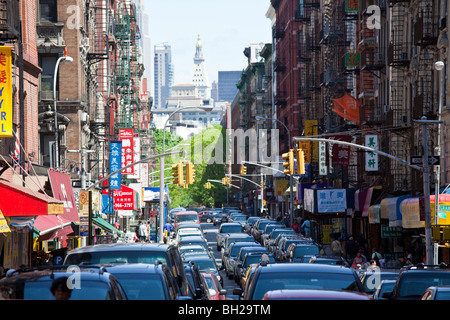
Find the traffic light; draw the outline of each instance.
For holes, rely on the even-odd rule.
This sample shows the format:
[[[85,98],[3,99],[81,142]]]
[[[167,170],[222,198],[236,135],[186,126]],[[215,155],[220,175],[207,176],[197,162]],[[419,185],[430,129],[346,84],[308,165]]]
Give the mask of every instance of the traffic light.
[[[264,182],[265,181],[261,180],[261,188],[264,188]]]
[[[184,185],[183,172],[183,166],[182,162],[180,162],[177,164],[172,166],[172,172],[173,170],[172,176],[176,177],[173,180],[173,184],[175,185],[182,186]]]
[[[290,149],[288,153],[285,153],[282,155],[282,159],[288,161],[283,162],[284,171],[283,171],[285,175],[294,175],[294,158],[293,149]]]
[[[300,175],[304,175],[305,173],[305,165],[304,152],[302,149],[298,148],[299,149],[295,149],[295,156],[297,160],[297,174]]]
[[[193,184],[195,180],[195,172],[194,165],[190,162],[186,164],[186,184]]]
[[[206,182],[205,184],[205,188],[208,189],[212,188],[211,187],[211,183],[210,182]]]
[[[240,175],[246,175],[247,173],[247,167],[243,165],[241,165],[240,170]]]
[[[222,184],[227,185],[231,184],[230,183],[230,178],[229,177],[226,177],[222,178]]]

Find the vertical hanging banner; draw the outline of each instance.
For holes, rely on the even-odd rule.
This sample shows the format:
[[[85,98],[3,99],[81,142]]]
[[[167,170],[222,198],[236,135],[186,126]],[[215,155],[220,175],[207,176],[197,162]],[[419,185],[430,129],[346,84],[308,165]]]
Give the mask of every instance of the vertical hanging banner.
[[[122,142],[122,168],[133,163],[134,161],[134,148],[133,137],[134,139],[133,129],[119,129],[119,138]],[[124,170],[123,171],[124,174],[134,174],[134,170],[133,167],[131,167]]]
[[[326,154],[327,156],[326,149],[326,143],[321,141],[318,142],[319,148],[319,175],[327,175],[327,159]]]
[[[366,152],[365,170],[368,171],[377,171],[379,170],[378,165],[378,154],[377,154],[373,152]],[[378,150],[378,136],[376,135],[366,135],[365,138],[365,146]]]
[[[13,137],[12,126],[12,78],[11,47],[4,46],[0,46],[0,137]]]
[[[120,169],[121,168],[122,150],[122,142],[120,141],[111,141],[110,144],[110,174]],[[110,177],[110,189],[121,189],[121,172],[118,173]]]

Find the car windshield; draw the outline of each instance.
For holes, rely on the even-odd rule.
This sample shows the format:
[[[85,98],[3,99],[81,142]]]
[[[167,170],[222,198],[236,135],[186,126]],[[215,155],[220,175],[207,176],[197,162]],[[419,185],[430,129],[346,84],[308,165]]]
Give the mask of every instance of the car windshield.
[[[176,222],[193,222],[191,221],[197,222],[198,220],[198,215],[196,214],[181,214],[176,216]]]
[[[242,226],[238,225],[229,225],[223,224],[221,228],[221,232],[224,233],[241,233],[242,231]]]
[[[319,248],[316,246],[299,246],[295,248],[294,253],[294,258],[298,258],[302,257],[306,255],[318,255],[319,253]]]
[[[183,248],[181,247],[186,246],[196,245],[204,247],[206,250],[207,248],[207,244],[203,241],[187,241],[185,240],[180,243],[179,244],[179,248]]]
[[[260,246],[260,245],[255,243],[255,245],[248,244],[242,245],[233,245],[231,248],[229,255],[232,257],[233,257],[237,256],[242,247],[247,246]]]
[[[272,233],[271,238],[274,239],[280,234],[295,234],[295,231],[293,230],[288,229],[286,230],[273,230]]]
[[[77,288],[72,289],[72,291],[69,300],[109,300],[111,299],[109,287],[106,283],[98,281],[85,280],[81,280],[81,284],[79,289]],[[25,282],[23,292],[23,299],[28,300],[55,300],[55,298],[51,292],[50,287],[52,286],[53,280],[43,280],[39,281],[35,281]],[[16,296],[17,299],[21,299],[21,297]]]
[[[257,263],[258,263],[262,260],[261,259],[262,254],[260,255],[254,255],[248,256],[244,259],[243,264],[244,267],[246,268],[252,264]],[[268,256],[269,258],[269,262],[271,263],[275,263],[275,260],[273,256]]]
[[[246,221],[247,217],[245,216],[237,216],[232,219],[235,221]]]
[[[183,247],[180,247],[179,250],[180,254],[188,253],[199,252],[205,252],[205,248],[201,247],[196,247],[187,246]]]
[[[197,266],[200,272],[213,273],[217,272],[217,270],[216,266],[213,261],[209,259],[204,259],[206,260],[195,260],[194,262]]]
[[[131,274],[119,273],[114,275],[122,286],[129,300],[167,300],[166,295],[163,286],[162,280],[160,276],[156,274]]]
[[[155,264],[155,262],[159,261],[162,263],[167,265],[168,262],[166,253],[161,252],[141,251],[98,251],[96,252],[76,253],[68,255],[66,259],[65,264],[70,265],[93,264],[102,264],[125,263],[140,263]]]
[[[261,273],[255,284],[255,289],[253,295],[252,300],[261,300],[266,292],[271,290],[294,289],[314,289],[337,290],[359,291],[356,278],[350,273],[343,274],[341,273],[328,273],[306,272],[286,272],[282,274],[278,273]]]
[[[275,221],[261,221],[258,227],[258,229],[259,231],[264,230],[267,225],[270,224],[275,223]]]
[[[425,271],[423,272],[413,273],[409,273],[403,276],[401,284],[399,288],[399,295],[402,297],[420,297],[428,287],[433,286],[437,286],[450,285],[450,272],[429,272]]]

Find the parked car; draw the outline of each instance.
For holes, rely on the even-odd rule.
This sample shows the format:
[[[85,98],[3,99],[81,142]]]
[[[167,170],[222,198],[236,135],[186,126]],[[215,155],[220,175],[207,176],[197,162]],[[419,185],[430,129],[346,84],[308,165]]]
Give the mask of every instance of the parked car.
[[[180,211],[175,214],[175,221],[174,225],[175,229],[177,229],[179,224],[186,223],[191,223],[200,224],[200,221],[198,213],[195,211]]]
[[[353,269],[340,266],[333,266],[321,264],[289,263],[276,263],[258,267],[252,280],[245,292],[241,289],[237,289],[233,290],[233,294],[239,295],[245,300],[261,300],[266,292],[274,290],[297,289],[346,290],[347,291],[364,292],[364,289],[358,276]]]
[[[377,268],[375,272],[369,271],[364,271],[361,276],[361,280],[365,289],[366,293],[370,294],[374,294],[374,293],[381,281],[389,279],[397,279],[401,270],[399,269],[383,269]]]
[[[251,216],[247,219],[245,226],[244,224],[244,231],[248,233],[251,233],[251,228],[252,228],[254,223],[258,220],[262,218],[261,217]]]
[[[167,266],[159,263],[151,264],[140,264],[132,264],[108,265],[104,269],[115,276],[123,288],[129,300],[188,300],[192,298],[188,296],[183,296],[181,290],[172,274]]]
[[[245,276],[250,265],[257,263],[261,264],[263,255],[269,260],[267,263],[275,263],[275,260],[272,254],[268,253],[256,252],[249,252],[243,257],[242,262],[237,265],[237,270],[235,280],[236,283],[240,285],[242,284],[242,278],[245,277]]]
[[[222,266],[219,267],[216,262],[215,258],[208,255],[202,254],[193,254],[193,253],[185,256],[185,264],[193,262],[198,268],[200,272],[212,273],[213,274],[219,279],[221,285],[223,285],[223,280],[219,272],[225,268]]]
[[[373,300],[370,296],[364,293],[360,292],[354,292],[335,290],[326,290],[304,289],[285,289],[281,290],[272,290],[265,293],[262,300]]]
[[[302,236],[298,235],[286,234],[280,234],[274,241],[271,252],[273,252],[276,260],[278,262],[287,262],[288,260],[286,255],[288,247],[292,244],[295,243],[299,244],[302,243],[313,243],[313,242],[310,238],[306,238]],[[270,247],[269,250],[270,252]]]
[[[224,252],[224,256],[223,260],[226,274],[230,280],[233,279],[234,275],[235,261],[238,254],[241,248],[246,247],[262,247],[259,243],[252,241],[248,242],[235,242],[231,243],[226,252]]]
[[[382,297],[391,300],[420,300],[427,288],[434,286],[446,286],[450,285],[450,270],[445,264],[437,265],[427,265],[419,264],[401,271],[392,292],[383,293]]]
[[[425,291],[421,298],[421,300],[450,300],[450,286],[431,286]]]
[[[220,251],[223,245],[224,238],[227,234],[234,233],[244,233],[243,230],[242,225],[239,223],[222,223],[218,229],[216,239],[217,237],[217,251]]]
[[[321,264],[338,265],[349,267],[350,267],[350,264],[343,257],[337,256],[332,256],[312,255],[306,255],[301,258],[299,262],[304,263],[317,263]]]
[[[187,246],[182,246],[178,248],[178,249],[183,260],[184,260],[184,255],[187,253],[199,253],[210,254],[207,249],[200,245],[185,245]]]
[[[394,286],[396,282],[396,279],[385,279],[387,280],[382,280],[378,285],[373,294],[374,301],[375,300],[387,300],[381,296],[384,294],[382,293],[389,292],[387,293],[392,292]]]
[[[314,243],[292,243],[288,248],[286,253],[288,261],[291,262],[300,262],[303,256],[308,255],[319,255],[319,250],[320,250],[318,245]]]
[[[228,253],[229,246],[231,243],[236,242],[250,242],[254,240],[253,237],[245,233],[232,233],[226,235],[223,240],[223,244],[221,250],[221,258],[223,265],[224,263],[224,255],[227,251]]]
[[[0,280],[0,294],[3,299],[26,300],[126,300],[127,296],[119,281],[110,273],[99,267],[83,267],[81,266],[76,269],[71,266],[56,266],[40,269],[31,269],[27,271],[19,271],[17,275],[6,277]],[[74,274],[72,270],[77,272],[76,278],[74,284],[71,280]]]
[[[282,229],[280,228],[286,229],[286,227],[287,226],[276,223],[272,223],[274,224],[267,224],[265,227],[263,232],[261,233],[259,243],[260,241],[261,245],[268,247],[264,244],[266,244],[266,240],[269,236],[272,230],[277,229]]]
[[[256,221],[252,229],[252,234],[256,241],[260,242],[261,236],[261,235],[264,231],[266,225],[268,224],[272,224],[277,223],[277,221],[272,219],[258,219],[260,220]]]
[[[192,296],[194,300],[209,300],[209,296],[208,287],[197,266],[193,263],[189,263],[184,265],[187,280],[189,288],[190,296]]]
[[[168,266],[181,289],[183,297],[188,295],[188,290],[183,263],[177,247],[173,245],[150,243],[118,243],[114,244],[104,244],[94,245],[77,248],[67,252],[63,265],[88,265],[97,264],[102,265],[106,264],[129,263],[139,263],[154,264],[158,261]]]
[[[210,296],[210,300],[225,300],[226,298],[227,290],[223,288],[218,279],[216,275],[212,273],[204,273],[203,271],[202,275],[205,279],[205,281],[208,287]]]

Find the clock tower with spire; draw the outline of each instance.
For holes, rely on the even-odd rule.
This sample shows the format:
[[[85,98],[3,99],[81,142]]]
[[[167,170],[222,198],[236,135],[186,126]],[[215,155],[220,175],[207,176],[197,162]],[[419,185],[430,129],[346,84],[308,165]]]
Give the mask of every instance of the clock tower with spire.
[[[199,98],[210,99],[211,95],[211,90],[206,69],[205,60],[203,56],[202,45],[199,34],[196,45],[196,50],[195,55],[191,82],[198,88],[198,94]]]

